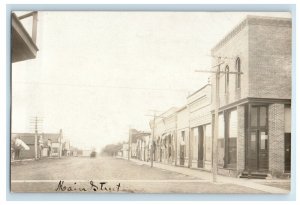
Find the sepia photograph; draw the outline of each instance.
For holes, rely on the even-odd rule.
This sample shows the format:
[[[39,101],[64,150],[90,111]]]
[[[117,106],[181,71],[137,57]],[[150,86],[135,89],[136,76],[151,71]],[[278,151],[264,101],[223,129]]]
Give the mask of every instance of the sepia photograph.
[[[291,141],[296,136],[291,136],[292,86],[292,14],[288,12],[266,12],[138,11],[16,11],[11,12],[11,91],[10,170],[10,192],[25,193],[65,193],[70,192],[103,194],[114,193],[199,194],[289,194],[291,190],[291,169],[294,165],[291,159]]]

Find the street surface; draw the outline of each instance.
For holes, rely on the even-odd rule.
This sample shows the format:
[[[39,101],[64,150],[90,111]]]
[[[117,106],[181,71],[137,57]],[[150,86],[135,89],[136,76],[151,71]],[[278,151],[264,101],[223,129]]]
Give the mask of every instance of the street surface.
[[[144,165],[139,165],[131,161],[107,157],[88,158],[80,157],[71,157],[59,159],[44,159],[37,161],[16,162],[11,165],[11,190],[14,192],[89,192],[106,193],[110,192],[115,193],[264,193],[264,192],[250,188],[234,184],[226,183],[213,184],[207,179],[202,179],[178,173]]]

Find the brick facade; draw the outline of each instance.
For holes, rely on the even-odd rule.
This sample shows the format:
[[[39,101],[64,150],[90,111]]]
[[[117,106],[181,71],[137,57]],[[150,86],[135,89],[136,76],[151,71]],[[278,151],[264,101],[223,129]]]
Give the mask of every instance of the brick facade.
[[[219,90],[220,110],[220,114],[237,107],[238,119],[237,156],[237,162],[236,171],[239,175],[245,168],[247,137],[248,121],[244,119],[250,117],[250,111],[245,110],[245,106],[260,105],[269,105],[268,122],[269,150],[268,157],[269,155],[269,171],[272,175],[277,176],[281,175],[284,171],[284,104],[289,104],[291,97],[291,72],[292,60],[291,56],[292,32],[292,21],[288,18],[281,18],[252,16],[248,16],[238,25],[211,50],[212,56],[217,56],[212,61],[213,66],[221,62],[220,69],[222,72],[228,67],[230,71],[237,71],[237,59],[240,59],[241,76],[240,87],[237,86],[237,74],[231,74],[227,75],[221,72],[219,82],[220,86]],[[222,163],[218,173],[227,174],[233,174],[228,170],[223,170]],[[215,76],[211,76],[212,90],[215,90]],[[214,108],[215,98],[215,92],[213,92],[212,99],[212,112]],[[219,161],[223,159],[223,155],[219,153]]]
[[[241,63],[241,70],[243,73],[241,76],[241,89],[236,89],[236,75],[229,75],[228,93],[225,93],[225,75],[221,73],[220,80],[220,107],[233,103],[238,100],[249,97],[260,98],[291,99],[291,67],[292,63],[291,52],[291,48],[292,28],[291,19],[287,18],[279,18],[259,17],[249,16],[216,46],[212,50],[212,56],[221,56],[221,59],[214,58],[212,64],[215,65],[219,62],[225,62],[220,66],[223,72],[228,65],[230,71],[236,71],[236,59],[240,57]],[[215,90],[215,79],[212,75],[212,89]],[[213,104],[215,97],[213,94]]]
[[[239,174],[244,170],[245,166],[245,127],[245,106],[237,106],[238,120],[238,128],[237,147],[237,173]]]
[[[284,171],[284,104],[273,104],[269,106],[269,120],[268,118],[269,124],[269,170],[273,177],[274,176],[280,176]]]
[[[291,21],[287,20],[282,21],[278,20],[273,20],[273,25],[269,20],[267,25],[256,22],[251,23],[249,27],[249,97],[264,98],[289,99],[291,98],[291,66],[292,62],[291,53],[291,38],[292,34]]]
[[[230,74],[229,79],[228,91],[229,92],[225,93],[225,75],[221,73],[219,84],[220,85],[219,92],[220,108],[226,105],[237,101],[238,100],[245,98],[249,95],[249,36],[248,27],[244,27],[240,29],[238,33],[237,33],[221,47],[212,50],[212,56],[219,56],[223,57],[219,60],[216,58],[213,59],[212,66],[216,65],[220,62],[225,62],[221,65],[220,69],[224,72],[226,66],[228,66],[230,71],[237,71],[235,66],[237,58],[239,58],[241,63],[241,68],[243,73],[241,76],[241,82],[240,89],[236,89],[236,75]],[[215,78],[214,74],[211,78],[212,86],[212,90],[215,90]],[[214,108],[215,96],[214,97],[215,92],[213,92],[212,104],[212,108]]]

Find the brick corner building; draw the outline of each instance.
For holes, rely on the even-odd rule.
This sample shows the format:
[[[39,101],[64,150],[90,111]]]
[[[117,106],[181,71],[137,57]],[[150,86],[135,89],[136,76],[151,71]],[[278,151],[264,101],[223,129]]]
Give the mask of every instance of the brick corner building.
[[[220,75],[219,83],[220,87],[218,91],[220,104],[219,121],[218,152],[218,173],[226,175],[239,176],[247,173],[247,175],[263,175],[270,174],[277,177],[290,172],[291,134],[291,71],[292,63],[291,52],[292,22],[290,18],[281,18],[253,16],[248,16],[238,25],[213,48],[211,52],[214,57],[213,65],[223,62],[220,68],[224,73]],[[214,109],[215,99],[215,78],[213,75],[212,80],[212,114]],[[229,73],[235,71],[240,73],[235,74]]]

